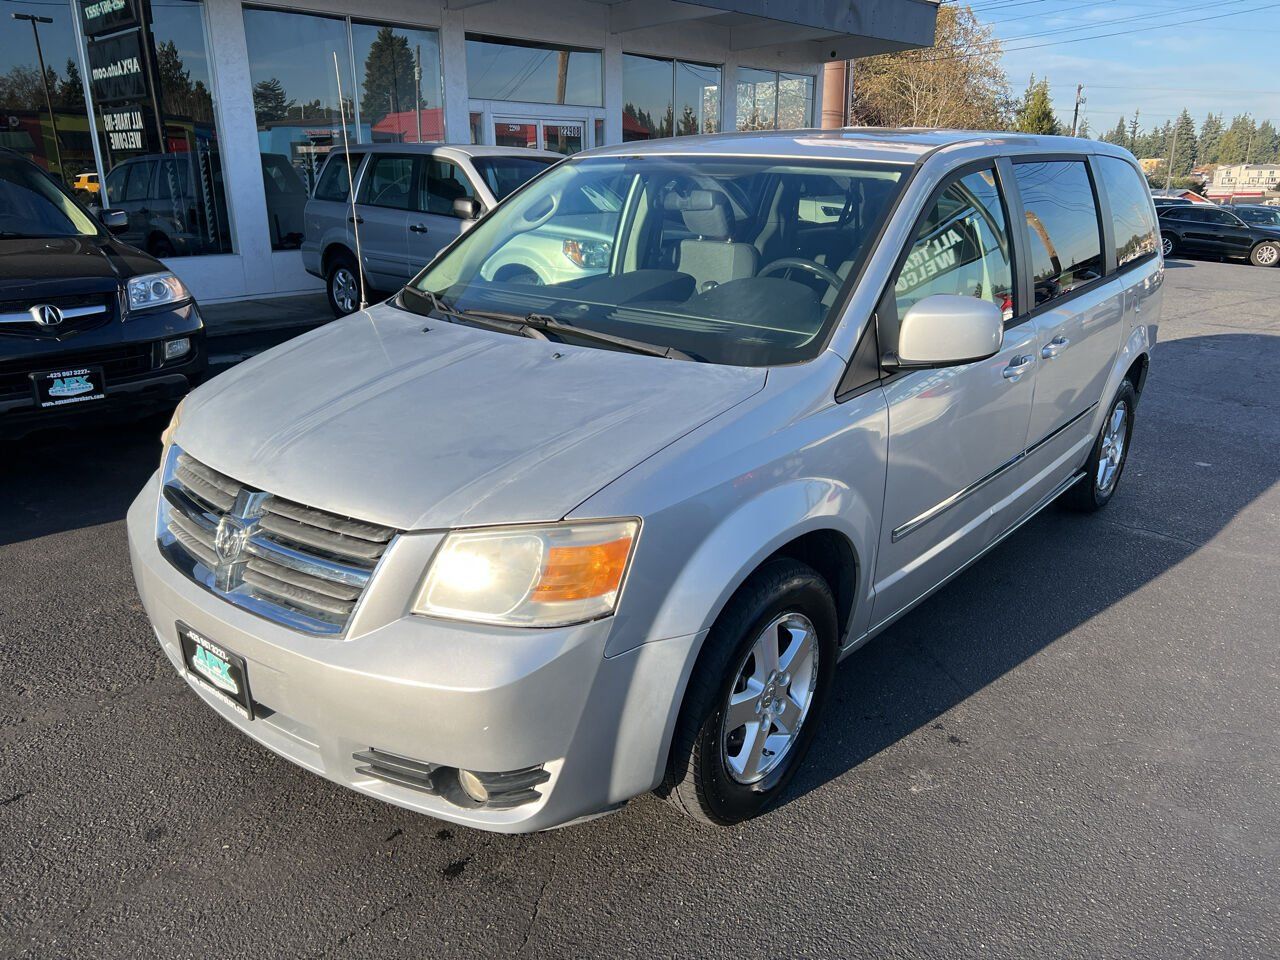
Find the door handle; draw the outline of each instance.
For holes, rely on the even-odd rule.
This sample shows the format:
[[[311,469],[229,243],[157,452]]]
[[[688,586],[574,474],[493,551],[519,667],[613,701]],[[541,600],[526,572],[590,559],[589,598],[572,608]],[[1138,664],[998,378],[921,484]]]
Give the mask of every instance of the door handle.
[[[418,223],[420,224],[414,224],[409,226],[409,231],[421,234],[428,234],[428,227],[424,224]]]
[[[357,224],[361,224],[365,221],[363,218],[358,216],[352,217],[347,217],[347,222]]]
[[[1041,357],[1045,359],[1051,359],[1057,356],[1070,344],[1070,340],[1060,336],[1056,336],[1041,349]]]
[[[1015,356],[1010,362],[1002,371],[1002,375],[1005,379],[1016,382],[1026,373],[1030,370],[1034,362],[1034,358],[1028,354],[1023,356]]]

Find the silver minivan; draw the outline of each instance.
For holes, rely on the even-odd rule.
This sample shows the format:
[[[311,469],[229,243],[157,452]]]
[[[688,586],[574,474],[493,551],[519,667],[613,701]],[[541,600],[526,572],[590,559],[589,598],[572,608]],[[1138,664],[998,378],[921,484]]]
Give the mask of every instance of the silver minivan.
[[[560,154],[537,150],[430,143],[376,143],[351,146],[350,151],[335,150],[329,156],[303,212],[304,236],[301,246],[304,269],[325,281],[329,304],[337,317],[352,313],[360,304],[360,279],[356,266],[359,249],[367,292],[397,290],[487,210],[529,180],[563,158]],[[349,193],[355,187],[354,209]]]
[[[599,814],[654,789],[695,819],[727,825],[758,814],[783,794],[820,724],[837,664],[1055,500],[1092,512],[1112,501],[1124,470],[1158,322],[1164,273],[1151,195],[1131,154],[1102,142],[998,133],[807,130],[695,137],[605,148],[563,161],[505,199],[387,302],[306,334],[227,372],[191,393],[165,433],[161,466],[130,508],[128,530],[137,586],[163,652],[195,693],[232,725],[295,763],[355,790],[453,822],[506,833],[540,830]],[[544,285],[501,279],[489,267],[536,232],[575,229],[586,214],[601,244],[581,276]]]

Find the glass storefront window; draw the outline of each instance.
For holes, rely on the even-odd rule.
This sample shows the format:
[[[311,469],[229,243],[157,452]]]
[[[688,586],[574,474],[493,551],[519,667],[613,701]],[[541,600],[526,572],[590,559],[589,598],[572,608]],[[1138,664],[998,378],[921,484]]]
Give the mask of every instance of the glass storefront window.
[[[329,151],[343,141],[337,79],[334,68],[335,51],[341,73],[350,140],[359,140],[352,108],[352,84],[346,25],[343,19],[245,7],[244,13],[250,75],[273,249],[295,249],[303,239],[302,210]]]
[[[812,126],[815,81],[813,76],[759,70],[741,67],[738,71],[737,92],[737,130],[788,129]]]
[[[673,99],[673,61],[629,54],[623,54],[623,89],[624,99],[623,122],[623,142],[668,137],[672,135]]]
[[[82,201],[96,202],[99,188],[72,18],[73,9],[68,3],[50,5],[46,0],[28,3],[21,0],[7,0],[0,8],[3,26],[0,30],[0,144],[30,159],[75,190]],[[38,35],[44,66],[43,81],[35,41]],[[14,19],[10,16],[43,18],[53,22]]]
[[[129,221],[122,239],[160,257],[229,253],[233,249],[222,171],[202,4],[196,0],[167,0],[163,3],[79,4],[94,105],[95,123],[106,173],[104,206],[124,210]]]
[[[777,124],[778,129],[792,129],[812,126],[815,79],[811,76],[782,73],[778,85]]]
[[[622,122],[624,142],[664,137],[719,132],[721,71],[719,67],[629,54],[623,54],[623,90],[624,106]]]
[[[675,132],[677,136],[695,134],[715,133],[720,131],[720,89],[722,81],[721,68],[713,66],[677,61],[675,67]]]
[[[428,142],[444,140],[443,87],[438,38],[436,31],[352,22],[351,34],[360,85],[359,117],[362,139],[378,142]]]
[[[776,128],[778,73],[748,68],[739,68],[737,72],[737,130],[742,131],[772,129]]]
[[[599,106],[603,104],[601,51],[469,34],[466,41],[469,94],[471,99]]]

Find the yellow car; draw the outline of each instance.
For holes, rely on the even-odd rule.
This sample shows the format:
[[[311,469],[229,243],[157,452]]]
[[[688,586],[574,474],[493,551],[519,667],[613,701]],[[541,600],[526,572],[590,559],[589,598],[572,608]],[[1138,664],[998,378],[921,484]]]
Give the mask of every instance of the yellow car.
[[[78,175],[73,182],[73,189],[78,191],[82,190],[97,195],[100,191],[99,175],[95,172],[86,172]]]

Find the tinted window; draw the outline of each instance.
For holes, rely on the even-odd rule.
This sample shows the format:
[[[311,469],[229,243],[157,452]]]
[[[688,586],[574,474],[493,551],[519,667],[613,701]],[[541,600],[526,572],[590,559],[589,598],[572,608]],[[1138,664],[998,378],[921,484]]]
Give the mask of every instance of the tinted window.
[[[1030,247],[1036,306],[1051,301],[1102,275],[1103,265],[1099,216],[1086,164],[1082,161],[1040,161],[1014,165],[1015,175],[1022,196]]]
[[[1148,196],[1148,190],[1135,168],[1125,161],[1110,157],[1100,157],[1099,162],[1103,182],[1111,208],[1116,249],[1117,264],[1121,265],[1156,252],[1156,226]]]
[[[424,179],[424,195],[418,199],[418,209],[431,213],[452,216],[454,200],[464,198],[475,198],[474,190],[464,173],[453,162],[434,158],[425,159],[426,175]]]
[[[1280,209],[1266,209],[1246,208],[1237,211],[1238,215],[1247,223],[1266,225],[1280,225]]]
[[[151,175],[154,165],[150,162],[141,162],[129,165],[123,200],[128,201],[140,201],[148,199]]]
[[[108,202],[114,203],[124,200],[124,187],[129,167],[125,166],[118,166],[107,175],[106,182],[106,187]]]
[[[895,294],[899,318],[918,301],[935,294],[969,296],[987,300],[999,305],[1007,319],[1013,315],[1012,278],[1007,214],[992,171],[984,170],[961,177],[945,189],[935,202],[918,229],[909,254],[895,282]]]
[[[1204,210],[1205,220],[1208,222],[1221,225],[1238,225],[1238,218],[1226,211],[1220,210]]]
[[[388,155],[374,155],[370,160],[364,179],[359,203],[406,210],[411,208],[413,196],[413,177],[414,159],[408,156]]]
[[[506,157],[482,157],[473,159],[472,163],[497,200],[501,201],[530,179],[545,170],[554,161],[538,158]]]
[[[0,237],[19,237],[93,235],[97,233],[97,226],[60,191],[46,175],[33,165],[0,157]]]
[[[315,190],[315,199],[342,202],[346,202],[349,196],[351,180],[348,173],[348,155],[344,153],[332,154],[322,173]],[[359,155],[356,159],[358,164]]]

